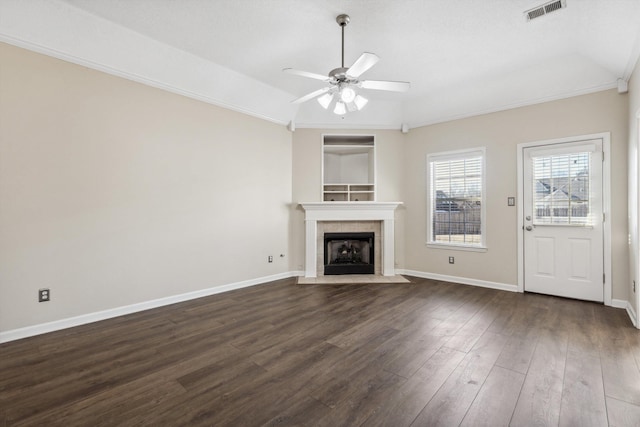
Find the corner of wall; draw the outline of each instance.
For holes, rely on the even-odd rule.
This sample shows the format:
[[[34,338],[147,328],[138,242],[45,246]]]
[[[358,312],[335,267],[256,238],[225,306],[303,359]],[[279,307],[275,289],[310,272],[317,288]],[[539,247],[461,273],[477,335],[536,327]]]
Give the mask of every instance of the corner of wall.
[[[629,270],[630,278],[628,297],[629,306],[627,310],[630,314],[633,313],[634,318],[640,307],[640,291],[637,287],[640,283],[640,233],[639,229],[640,219],[640,173],[639,169],[640,161],[640,62],[637,62],[628,83],[628,97],[629,107],[628,111],[629,123],[628,150],[629,186],[628,192],[629,208],[628,223],[629,235],[629,260],[630,266]],[[634,321],[635,327],[640,327],[638,323]]]

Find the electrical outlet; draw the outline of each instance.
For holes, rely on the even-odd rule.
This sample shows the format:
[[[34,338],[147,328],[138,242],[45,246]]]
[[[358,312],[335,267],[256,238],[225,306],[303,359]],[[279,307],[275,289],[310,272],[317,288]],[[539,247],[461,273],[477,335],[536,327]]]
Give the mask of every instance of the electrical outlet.
[[[508,206],[515,206],[515,197],[508,197]]]
[[[45,302],[50,301],[50,290],[47,288],[43,288],[45,289],[39,289],[38,294],[38,301],[41,302]]]
[[[634,279],[633,281],[633,291],[635,294],[636,290],[636,283]]]
[[[269,255],[268,258],[268,262],[271,263],[273,262],[273,256]]]
[[[449,262],[450,264],[454,264],[455,261],[453,256],[450,256],[449,258]]]

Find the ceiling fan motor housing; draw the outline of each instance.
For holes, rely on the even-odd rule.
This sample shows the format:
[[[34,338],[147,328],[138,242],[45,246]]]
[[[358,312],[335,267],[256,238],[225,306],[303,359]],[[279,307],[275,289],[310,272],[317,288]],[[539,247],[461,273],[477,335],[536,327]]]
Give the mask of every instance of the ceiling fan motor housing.
[[[350,17],[346,14],[341,14],[336,17],[336,22],[342,27],[346,26],[350,21]]]
[[[338,82],[343,82],[347,80],[347,75],[348,68],[344,67],[339,67],[334,69],[329,72],[329,77],[330,77],[334,79]]]

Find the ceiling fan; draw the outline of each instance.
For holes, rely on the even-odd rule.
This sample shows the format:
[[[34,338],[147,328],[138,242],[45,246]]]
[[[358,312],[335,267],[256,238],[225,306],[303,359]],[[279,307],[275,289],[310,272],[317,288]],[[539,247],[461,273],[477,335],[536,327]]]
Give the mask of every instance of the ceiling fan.
[[[351,67],[345,68],[344,63],[344,28],[350,21],[350,17],[344,13],[336,17],[336,21],[342,29],[342,62],[341,67],[331,70],[327,76],[310,72],[287,68],[282,70],[287,73],[322,81],[330,85],[312,92],[292,101],[292,103],[297,104],[316,98],[322,107],[326,109],[335,101],[333,112],[340,115],[350,112],[360,110],[368,103],[367,99],[356,92],[356,88],[402,92],[406,92],[410,86],[410,82],[395,81],[359,80],[360,76],[376,64],[380,58],[373,53],[365,52],[357,59]]]

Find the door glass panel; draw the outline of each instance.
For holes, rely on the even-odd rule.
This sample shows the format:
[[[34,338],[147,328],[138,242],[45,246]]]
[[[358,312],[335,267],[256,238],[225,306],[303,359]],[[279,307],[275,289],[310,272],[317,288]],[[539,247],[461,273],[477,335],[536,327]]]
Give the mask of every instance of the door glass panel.
[[[573,225],[586,226],[591,225],[590,210],[590,152],[579,152],[559,155],[532,157],[533,183],[533,197],[534,215],[533,224],[538,225]]]

